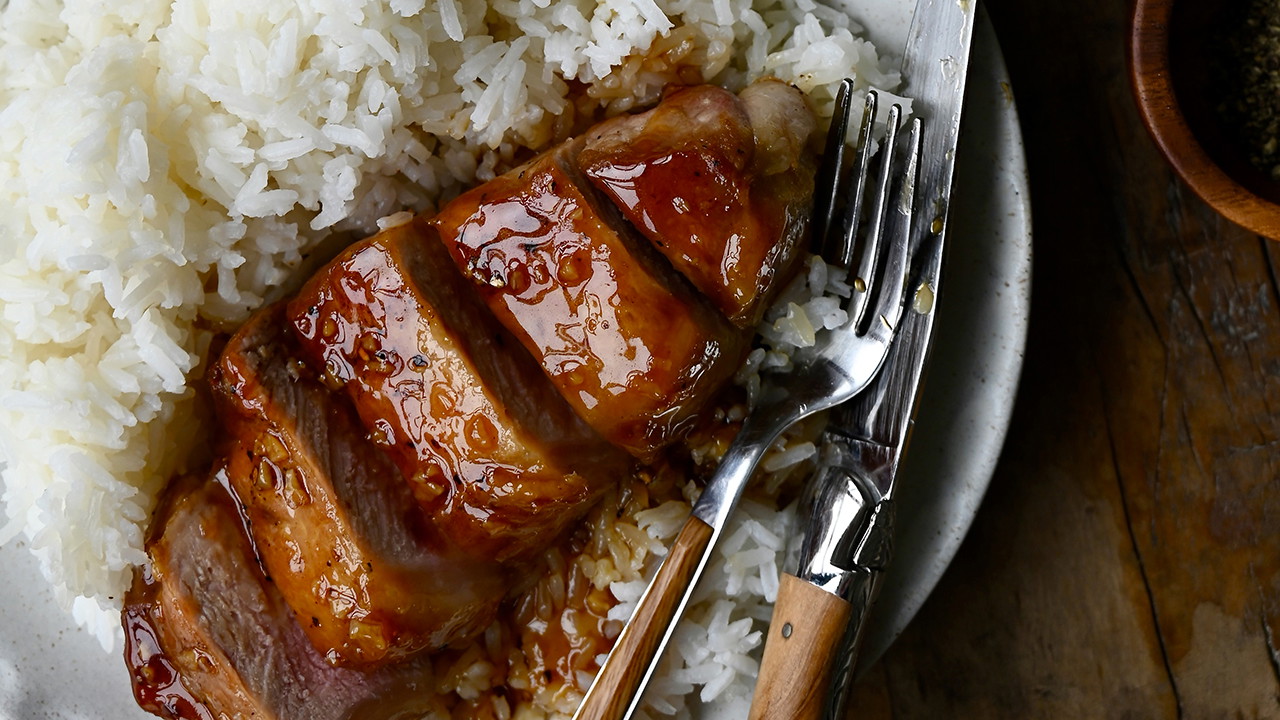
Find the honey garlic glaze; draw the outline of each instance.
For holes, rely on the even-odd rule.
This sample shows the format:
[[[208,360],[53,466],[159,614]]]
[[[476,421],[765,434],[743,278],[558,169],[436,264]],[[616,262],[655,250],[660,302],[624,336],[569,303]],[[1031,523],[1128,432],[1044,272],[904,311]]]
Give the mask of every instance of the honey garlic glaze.
[[[739,365],[747,341],[642,239],[630,232],[616,210],[601,201],[572,168],[574,145],[568,144],[453,201],[433,222],[458,266],[471,278],[473,288],[540,363],[569,404],[606,439],[647,460],[687,429],[706,402],[709,388],[719,387]]]

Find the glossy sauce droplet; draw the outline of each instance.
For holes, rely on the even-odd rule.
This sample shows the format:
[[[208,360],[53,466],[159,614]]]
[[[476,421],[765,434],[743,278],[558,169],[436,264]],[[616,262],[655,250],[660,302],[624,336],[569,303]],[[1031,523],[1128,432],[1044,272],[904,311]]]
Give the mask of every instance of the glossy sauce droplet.
[[[465,428],[466,436],[471,445],[477,449],[486,451],[494,449],[498,442],[498,435],[496,427],[488,417],[480,413],[467,420]]]
[[[570,287],[578,285],[589,279],[592,273],[588,259],[577,254],[570,254],[560,258],[557,268],[557,279],[563,284]]]
[[[132,672],[132,681],[135,699],[142,708],[157,715],[204,720],[212,720],[214,716],[204,704],[196,700],[183,683],[180,675],[167,656],[161,651],[150,615],[145,611],[138,608],[125,608],[124,617],[126,647],[125,652],[126,661]]]
[[[425,463],[426,467],[414,475],[412,484],[413,494],[420,504],[426,505],[437,499],[445,493],[445,477],[441,468],[434,461]]]
[[[583,366],[579,365],[568,371],[563,376],[569,385],[575,387],[581,387],[588,381],[589,377]]]
[[[269,461],[264,459],[259,461],[254,470],[254,484],[256,488],[261,491],[271,491],[275,489],[277,485],[277,476],[276,467]]]
[[[310,503],[311,499],[301,475],[295,468],[289,468],[283,472],[283,481],[277,492],[291,509],[296,509]]]
[[[340,618],[349,618],[358,605],[354,592],[350,587],[331,585],[326,589],[324,594],[334,615]]]
[[[530,271],[532,281],[539,286],[545,285],[550,277],[545,263],[541,261],[537,261],[531,265]]]
[[[507,275],[507,288],[512,294],[519,295],[525,292],[530,287],[530,277],[525,265],[522,263],[512,263]]]
[[[366,362],[369,362],[373,356],[380,348],[380,342],[375,332],[367,332],[361,336],[359,343],[359,357]]]
[[[391,422],[385,418],[377,418],[373,423],[368,436],[373,443],[386,447],[395,444],[395,429]]]
[[[338,390],[345,384],[345,378],[342,371],[342,366],[337,359],[331,357],[326,360],[322,381],[327,388],[331,390]]]
[[[381,624],[364,618],[356,618],[349,622],[348,631],[349,637],[359,648],[358,652],[367,660],[375,660],[385,655],[387,647],[387,640]]]
[[[284,463],[289,457],[287,449],[282,441],[272,433],[266,432],[258,436],[255,441],[255,453],[266,458],[275,463]]]
[[[922,283],[915,294],[913,301],[913,309],[920,314],[928,314],[933,308],[935,295],[933,289],[926,283]]]
[[[430,406],[433,416],[438,418],[445,417],[453,413],[455,402],[452,388],[446,383],[438,382],[432,385],[430,396]]]
[[[391,375],[395,370],[395,364],[387,353],[380,349],[373,353],[371,357],[366,364],[367,369],[371,372],[383,375]]]
[[[198,649],[189,649],[184,651],[180,654],[184,662],[182,664],[187,667],[196,667],[207,673],[211,672],[215,669],[215,665],[210,655],[205,651]]]

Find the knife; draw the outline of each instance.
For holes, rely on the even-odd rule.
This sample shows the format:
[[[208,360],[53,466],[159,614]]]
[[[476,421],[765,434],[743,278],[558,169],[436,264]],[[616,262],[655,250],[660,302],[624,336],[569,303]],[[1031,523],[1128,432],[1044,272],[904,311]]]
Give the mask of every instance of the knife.
[[[866,621],[892,554],[895,488],[899,467],[908,443],[932,343],[964,93],[977,0],[920,0],[912,20],[902,68],[907,84],[903,94],[913,99],[913,113],[923,119],[922,160],[917,185],[917,217],[911,231],[913,298],[881,374],[864,393],[834,410],[823,443],[822,465],[807,489],[800,513],[807,520],[796,570],[782,575],[749,717],[753,719],[843,718],[856,654],[866,630]]]

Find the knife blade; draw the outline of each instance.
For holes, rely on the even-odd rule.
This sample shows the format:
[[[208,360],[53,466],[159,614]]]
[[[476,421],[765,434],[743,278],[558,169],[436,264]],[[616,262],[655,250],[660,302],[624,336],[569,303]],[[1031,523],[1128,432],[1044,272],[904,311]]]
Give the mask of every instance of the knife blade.
[[[917,219],[911,228],[912,286],[916,288],[911,310],[904,315],[884,370],[866,391],[833,411],[824,440],[823,462],[810,484],[800,512],[805,525],[798,568],[782,575],[751,710],[751,718],[843,718],[857,652],[866,630],[866,620],[891,557],[895,490],[899,467],[910,438],[933,337],[972,33],[976,16],[976,0],[918,0],[903,58],[904,96],[913,98],[913,114],[923,119],[922,160],[917,183]]]

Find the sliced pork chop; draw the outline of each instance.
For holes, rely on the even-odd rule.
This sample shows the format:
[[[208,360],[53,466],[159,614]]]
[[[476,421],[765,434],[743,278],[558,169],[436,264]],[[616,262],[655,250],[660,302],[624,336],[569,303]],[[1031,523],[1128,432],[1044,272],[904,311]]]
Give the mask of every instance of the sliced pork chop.
[[[589,130],[578,162],[584,174],[620,208],[625,216],[733,322],[744,328],[753,327],[796,260],[811,208],[813,187],[813,163],[806,146],[816,124],[801,92],[777,80],[760,80],[737,96],[717,86],[703,85],[674,90],[656,108],[640,114],[617,116]]]
[[[216,479],[184,478],[170,484],[155,515],[147,545],[149,563],[138,572],[124,602],[125,654],[138,704],[160,717],[199,720],[252,718],[256,720],[336,720],[353,717],[371,720],[401,716],[376,709],[393,705],[398,713],[410,702],[422,718],[443,710],[432,705],[433,686],[430,662],[413,660],[371,674],[332,666],[311,645],[275,586],[262,575],[232,498]]]
[[[746,338],[639,236],[575,169],[581,141],[571,141],[453,200],[432,222],[456,264],[470,280],[469,287],[485,299],[492,311],[536,359],[570,405],[606,439],[647,461],[691,426],[711,395],[723,385],[742,361]]]
[[[426,517],[396,466],[366,435],[348,401],[311,378],[292,347],[282,305],[274,305],[256,314],[229,342],[211,373],[211,383],[227,441],[224,459],[228,482],[242,504],[261,561],[317,648],[331,664],[375,665],[471,636],[491,620],[507,588],[505,574],[495,561],[463,551]]]
[[[519,343],[497,322],[452,263],[430,225],[416,218],[354,245],[313,278],[287,308],[305,360],[324,372],[327,385],[345,388],[374,440],[395,459],[438,530],[477,556],[502,562],[545,550],[600,497],[600,493],[629,468],[629,458],[611,446],[574,414]]]

